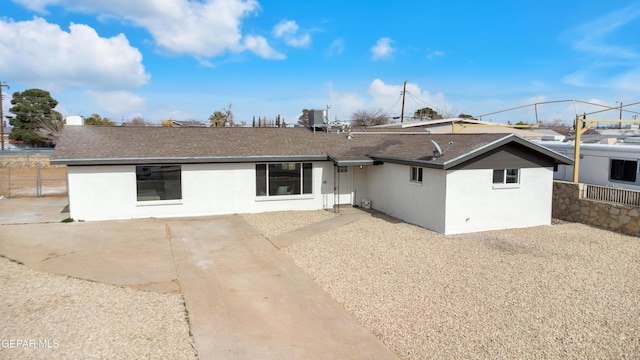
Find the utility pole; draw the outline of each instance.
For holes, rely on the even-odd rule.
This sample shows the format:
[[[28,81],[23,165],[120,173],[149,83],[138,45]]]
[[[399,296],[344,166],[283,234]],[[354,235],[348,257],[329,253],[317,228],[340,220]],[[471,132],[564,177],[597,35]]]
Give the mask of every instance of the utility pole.
[[[621,101],[620,103],[620,108],[619,115],[619,119],[622,120],[622,111],[623,105]],[[621,122],[619,122],[619,129],[621,129]]]
[[[2,94],[2,88],[5,87],[9,90],[10,89],[9,85],[0,81],[0,144],[1,142],[0,150],[3,151],[5,150],[4,141],[4,128],[5,123],[2,104],[3,95]]]
[[[404,82],[402,94],[402,101],[401,118],[401,124],[403,123],[404,117],[405,102],[406,84],[407,81],[405,80]]]
[[[330,131],[329,111],[329,110],[331,107],[331,105],[326,105],[326,132],[329,133]]]

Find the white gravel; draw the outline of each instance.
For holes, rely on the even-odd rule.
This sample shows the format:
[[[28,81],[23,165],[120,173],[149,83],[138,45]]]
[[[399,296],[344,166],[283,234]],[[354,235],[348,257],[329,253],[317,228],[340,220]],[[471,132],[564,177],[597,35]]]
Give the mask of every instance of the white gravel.
[[[286,211],[250,214],[242,214],[242,216],[248,223],[252,225],[265,237],[269,239],[281,234],[312,224],[332,218],[339,215],[331,211],[323,210],[313,210],[311,211]]]
[[[190,335],[182,296],[174,294],[158,294],[51,274],[35,270],[0,256],[0,359],[196,359],[193,340]]]
[[[385,216],[366,218],[281,249],[402,359],[553,358],[584,359],[640,358],[640,239],[600,230],[579,224],[563,223],[552,226],[451,236],[444,236]],[[251,223],[267,234],[273,233],[276,220],[270,216],[255,215]],[[279,223],[302,223],[309,212],[288,212]]]

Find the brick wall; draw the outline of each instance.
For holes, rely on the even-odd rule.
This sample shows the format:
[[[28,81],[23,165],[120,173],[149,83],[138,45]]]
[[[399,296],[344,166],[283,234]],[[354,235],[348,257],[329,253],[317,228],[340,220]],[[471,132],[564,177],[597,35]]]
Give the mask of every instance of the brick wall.
[[[553,194],[552,217],[563,220],[581,223],[634,236],[640,236],[640,208],[631,206],[592,200],[583,198],[585,184],[559,181],[554,181]]]

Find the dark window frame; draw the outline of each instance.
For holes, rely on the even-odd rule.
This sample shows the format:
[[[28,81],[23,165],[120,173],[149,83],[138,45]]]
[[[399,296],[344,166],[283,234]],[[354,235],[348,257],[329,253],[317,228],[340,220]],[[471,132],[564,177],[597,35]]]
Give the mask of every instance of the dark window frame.
[[[313,194],[313,165],[309,162],[283,162],[279,163],[262,163],[256,164],[256,196],[262,198],[285,196],[307,196]]]
[[[410,182],[415,183],[422,184],[423,182],[423,168],[421,167],[415,166],[411,166],[410,169]]]
[[[637,179],[638,165],[638,161],[630,159],[618,159],[610,158],[609,180],[613,181],[622,182],[635,183]]]
[[[138,202],[169,201],[178,201],[182,200],[182,165],[136,165],[136,198]]]

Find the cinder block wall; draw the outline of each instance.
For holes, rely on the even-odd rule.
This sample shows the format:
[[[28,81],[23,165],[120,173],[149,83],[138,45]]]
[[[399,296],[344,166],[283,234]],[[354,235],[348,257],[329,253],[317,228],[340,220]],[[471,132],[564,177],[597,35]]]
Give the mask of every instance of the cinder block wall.
[[[585,184],[559,181],[554,181],[553,192],[552,217],[558,219],[586,224],[604,229],[640,237],[640,208],[626,205],[590,200],[582,197]]]

